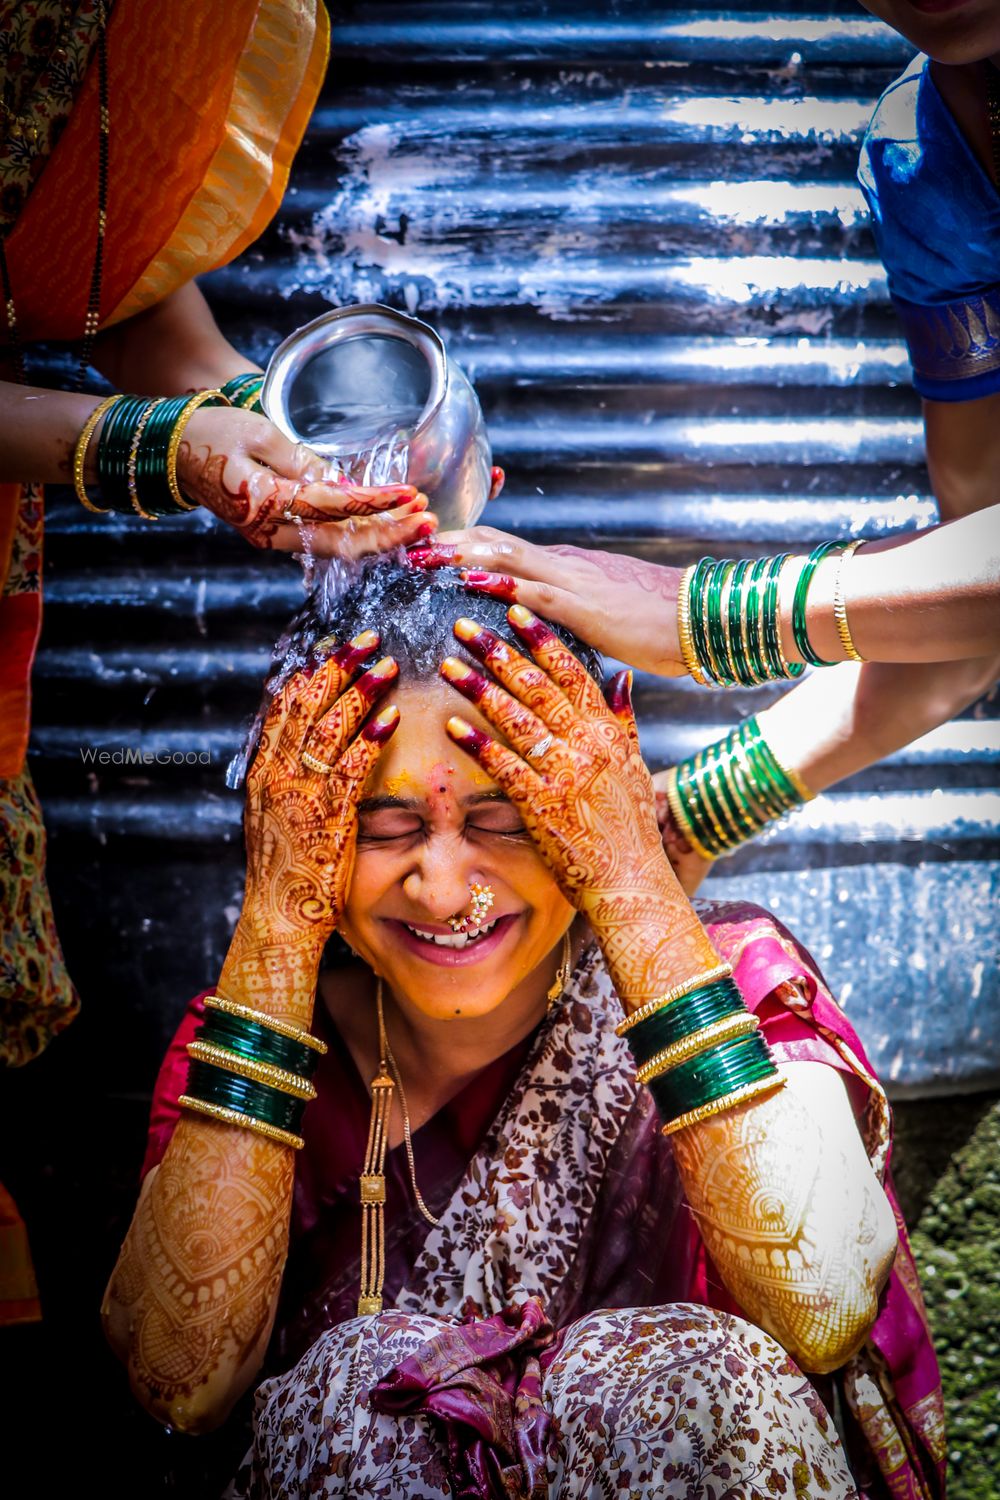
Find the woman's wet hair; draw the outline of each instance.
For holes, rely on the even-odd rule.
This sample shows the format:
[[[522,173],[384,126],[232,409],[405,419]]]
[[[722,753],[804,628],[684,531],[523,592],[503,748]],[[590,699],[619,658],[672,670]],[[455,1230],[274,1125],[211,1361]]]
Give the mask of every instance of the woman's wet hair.
[[[402,681],[436,678],[441,661],[448,655],[467,656],[452,630],[456,619],[468,615],[523,652],[527,650],[507,620],[507,602],[466,590],[454,568],[428,570],[411,566],[393,557],[381,556],[364,561],[348,584],[335,592],[319,584],[291,625],[289,634],[294,656],[323,658],[333,647],[371,628],[380,634],[380,654],[396,658]],[[602,657],[563,627],[551,626],[597,681],[603,679]]]
[[[272,699],[297,671],[314,669],[341,644],[369,629],[377,631],[381,642],[376,656],[393,656],[399,664],[401,683],[437,678],[439,665],[447,655],[473,660],[452,630],[456,619],[468,615],[525,654],[526,649],[507,620],[507,602],[466,590],[455,568],[427,570],[402,562],[399,555],[381,555],[346,568],[337,562],[315,564],[310,596],[275,645],[262,703],[240,749],[227,769],[226,784],[235,790],[242,786]],[[603,681],[602,656],[559,624],[549,624],[597,682]]]

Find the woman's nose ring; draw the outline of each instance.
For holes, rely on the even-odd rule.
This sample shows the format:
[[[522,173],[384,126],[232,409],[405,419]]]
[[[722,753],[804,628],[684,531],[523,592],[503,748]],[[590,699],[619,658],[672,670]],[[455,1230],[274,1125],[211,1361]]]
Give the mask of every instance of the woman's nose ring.
[[[447,921],[453,932],[457,934],[465,933],[478,928],[494,904],[495,894],[491,886],[474,882],[470,884],[471,902],[468,914],[449,917]]]

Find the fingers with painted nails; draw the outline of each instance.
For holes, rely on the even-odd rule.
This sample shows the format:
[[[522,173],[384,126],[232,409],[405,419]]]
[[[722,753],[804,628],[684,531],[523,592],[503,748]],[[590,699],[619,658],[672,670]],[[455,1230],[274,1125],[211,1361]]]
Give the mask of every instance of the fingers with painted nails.
[[[685,671],[677,634],[677,594],[682,571],[622,555],[570,546],[538,546],[485,526],[464,531],[439,533],[431,545],[411,548],[407,558],[414,567],[458,567],[470,592],[486,594],[521,604],[565,626],[604,654],[659,675],[683,675]]]

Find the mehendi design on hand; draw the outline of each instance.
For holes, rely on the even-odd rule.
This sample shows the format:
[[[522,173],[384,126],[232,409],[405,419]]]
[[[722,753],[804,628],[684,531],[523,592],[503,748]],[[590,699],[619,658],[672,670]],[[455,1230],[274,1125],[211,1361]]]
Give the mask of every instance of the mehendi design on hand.
[[[357,828],[356,805],[383,743],[398,722],[398,712],[391,708],[358,733],[371,708],[385,693],[399,674],[395,661],[385,657],[351,686],[347,686],[358,663],[376,648],[378,636],[369,631],[330,656],[309,678],[297,673],[272,704],[248,778],[245,820],[247,880],[241,927],[255,937],[251,947],[312,939],[321,949],[339,919],[353,866]],[[304,754],[330,770],[324,773],[302,759]]]
[[[728,1289],[753,1321],[773,1334],[806,1369],[823,1372],[842,1364],[863,1342],[876,1314],[878,1294],[889,1268],[872,1255],[877,1227],[887,1208],[879,1203],[880,1188],[873,1171],[861,1172],[836,1149],[820,1147],[817,1122],[788,1088],[775,1095],[731,1110],[679,1132],[671,1139],[689,1204],[696,1217],[707,1248]]]
[[[653,788],[641,755],[629,694],[630,674],[622,674],[609,687],[608,701],[575,656],[545,624],[517,605],[508,617],[532,651],[530,661],[490,631],[465,618],[456,623],[455,635],[492,674],[491,678],[453,657],[442,664],[442,676],[473,702],[507,742],[506,746],[454,716],[447,731],[507,791],[568,899],[588,917],[600,941],[615,985],[629,1009],[718,962],[718,957],[668,867],[655,818]]]
[[[130,1229],[109,1286],[107,1302],[128,1314],[130,1335],[128,1357],[130,1380],[143,1405],[161,1421],[190,1432],[212,1421],[201,1413],[217,1414],[209,1389],[214,1377],[234,1397],[229,1374],[260,1362],[270,1328],[286,1257],[294,1154],[250,1132],[207,1121],[183,1118]]]

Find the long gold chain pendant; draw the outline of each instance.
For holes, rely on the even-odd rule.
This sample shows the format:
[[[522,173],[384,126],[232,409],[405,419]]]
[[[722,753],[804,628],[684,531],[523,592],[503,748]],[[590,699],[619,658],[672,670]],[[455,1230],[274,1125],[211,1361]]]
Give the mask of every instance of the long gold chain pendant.
[[[364,1167],[360,1180],[360,1195],[362,1218],[360,1292],[358,1302],[358,1316],[379,1314],[382,1310],[382,1296],[385,1272],[385,1209],[386,1193],[385,1164],[389,1123],[394,1087],[393,1079],[388,1075],[383,1057],[379,1070],[371,1085],[372,1102],[369,1134]]]

